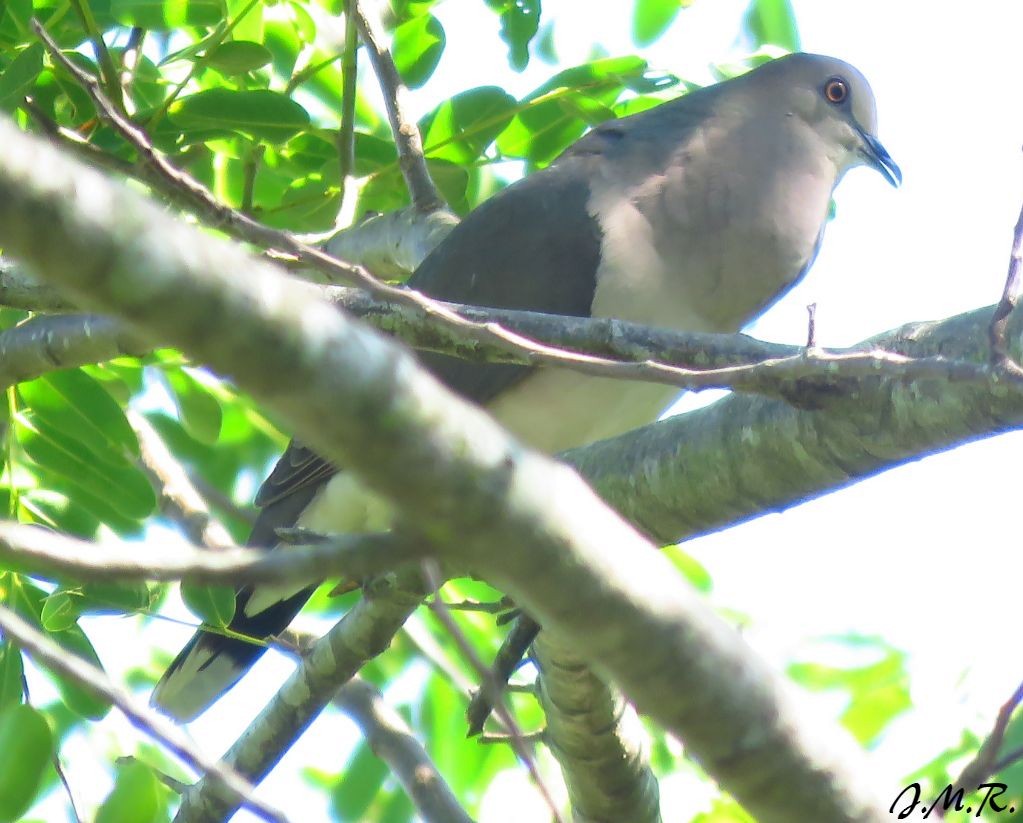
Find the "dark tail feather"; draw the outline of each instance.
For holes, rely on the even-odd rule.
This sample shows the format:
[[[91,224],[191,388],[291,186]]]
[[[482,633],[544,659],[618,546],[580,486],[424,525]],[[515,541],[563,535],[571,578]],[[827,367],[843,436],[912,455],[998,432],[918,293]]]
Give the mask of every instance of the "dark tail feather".
[[[183,722],[191,721],[236,684],[266,650],[265,645],[200,629],[180,652],[159,681],[151,696],[151,704]],[[244,609],[252,590],[244,589],[238,596],[236,614],[230,625],[231,630],[242,635],[262,640],[283,632],[315,590],[314,585],[254,615],[246,615]]]

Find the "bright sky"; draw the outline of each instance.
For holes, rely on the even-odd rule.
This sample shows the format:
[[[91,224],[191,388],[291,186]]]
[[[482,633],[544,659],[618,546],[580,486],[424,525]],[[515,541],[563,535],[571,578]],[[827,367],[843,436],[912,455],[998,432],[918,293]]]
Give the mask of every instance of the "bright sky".
[[[1018,510],[1018,491],[1009,467],[1023,456],[1023,437],[1005,436],[895,470],[820,500],[693,542],[687,547],[714,575],[713,603],[745,612],[753,620],[749,640],[779,668],[807,646],[808,638],[851,631],[881,635],[910,654],[915,712],[897,723],[873,756],[880,770],[895,780],[955,741],[966,723],[984,728],[1023,675],[1023,665],[1007,649],[1005,628],[1016,625],[1020,562],[1007,514]],[[836,193],[837,213],[811,276],[752,329],[760,338],[797,343],[805,339],[805,304],[816,301],[818,338],[821,345],[845,345],[909,321],[939,318],[997,301],[1004,280],[1011,230],[1020,206],[1023,108],[1019,106],[1019,32],[1023,30],[1023,4],[981,0],[967,6],[929,2],[795,0],[804,49],[838,56],[858,66],[871,81],[878,101],[881,140],[904,171],[905,185],[897,192],[869,170],[852,171]],[[417,115],[458,90],[493,83],[520,95],[540,84],[553,70],[535,59],[522,77],[510,74],[493,17],[478,0],[447,0],[437,10],[448,34],[448,48],[432,81],[412,98]],[[699,81],[708,81],[708,63],[742,53],[734,41],[746,0],[704,0],[680,15],[667,35],[644,53],[653,66]],[[557,49],[565,64],[584,61],[595,41],[612,54],[635,52],[629,38],[632,2],[598,3],[575,0],[544,0],[544,18],[556,20]],[[327,818],[322,799],[294,775],[301,764],[316,762],[329,771],[340,767],[353,727],[336,714],[324,715],[263,786],[268,796],[284,797],[309,822]],[[190,727],[195,737],[209,752],[225,749],[286,675],[291,665],[269,656],[233,695]],[[111,738],[135,733],[113,716],[92,743],[76,738],[63,754],[76,768],[71,780],[86,806],[99,801],[110,787],[102,772],[87,769]],[[119,651],[140,642],[135,622],[106,620],[87,627],[114,676],[130,663]],[[141,637],[177,649],[191,632],[160,624]],[[531,820],[528,785],[513,782],[515,820]],[[511,820],[497,793],[481,818],[487,823]],[[837,717],[842,702],[819,698],[820,710]],[[668,784],[661,790],[667,802],[678,787]]]

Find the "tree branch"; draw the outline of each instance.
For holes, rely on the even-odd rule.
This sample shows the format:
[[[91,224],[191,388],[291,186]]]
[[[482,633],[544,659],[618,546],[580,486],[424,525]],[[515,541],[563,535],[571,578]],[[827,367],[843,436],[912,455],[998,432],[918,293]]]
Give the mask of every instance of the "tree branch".
[[[177,525],[189,540],[196,544],[213,549],[222,549],[235,546],[234,541],[223,525],[212,516],[206,502],[195,488],[184,468],[165,445],[159,434],[142,414],[129,408],[126,416],[139,441],[142,466],[157,491],[161,512]]]
[[[337,691],[332,702],[352,719],[359,727],[373,752],[389,766],[426,823],[472,823],[472,820],[460,805],[427,753],[399,713],[389,706],[377,689],[357,675]]]
[[[266,821],[286,821],[284,815],[272,805],[254,796],[255,787],[236,770],[214,758],[208,757],[196,748],[194,743],[174,724],[139,702],[136,698],[112,683],[104,672],[81,658],[67,652],[6,606],[0,605],[0,628],[7,637],[28,653],[37,664],[71,679],[97,693],[114,705],[140,730],[162,743],[192,767],[208,775],[210,782],[240,805],[244,805]]]
[[[350,10],[354,14],[357,25],[382,91],[399,158],[399,164],[415,210],[422,213],[427,213],[444,208],[444,202],[431,179],[423,153],[422,140],[418,127],[405,113],[404,100],[407,90],[400,77],[388,50],[381,45],[380,38],[360,7],[358,0],[351,0]]]
[[[807,391],[801,399],[806,408],[798,408],[787,402],[735,394],[705,408],[559,455],[584,475],[595,490],[632,523],[661,544],[673,543],[779,510],[848,485],[896,465],[1023,425],[1023,403],[1014,391],[967,382],[933,379],[906,384],[885,378],[883,369],[876,378],[820,392]],[[940,321],[911,324],[865,341],[864,346],[882,346],[903,357],[932,356],[938,352],[959,362],[985,363],[989,355],[987,336],[990,307]],[[1023,319],[1015,312],[1010,334],[1018,349]]]
[[[121,322],[110,318],[94,315],[59,315],[32,318],[0,333],[0,390],[21,382],[33,379],[50,371],[99,362],[125,355],[140,356],[151,348]]]
[[[42,527],[0,520],[0,559],[6,567],[25,571],[36,576],[58,578],[66,576],[85,581],[140,580],[180,580],[208,584],[318,582],[335,574],[359,579],[397,568],[423,556],[423,544],[392,532],[362,535],[338,535],[311,546],[289,546],[287,551],[232,548],[211,552],[201,548],[176,546],[172,550],[153,544],[140,553],[137,544],[97,544],[60,534]]]
[[[658,785],[649,763],[646,733],[635,711],[618,689],[603,682],[566,646],[557,642],[548,632],[541,632],[534,644],[535,658],[541,673],[538,696],[547,719],[544,740],[561,767],[572,807],[573,820],[604,821],[629,821],[633,823],[661,823]]]

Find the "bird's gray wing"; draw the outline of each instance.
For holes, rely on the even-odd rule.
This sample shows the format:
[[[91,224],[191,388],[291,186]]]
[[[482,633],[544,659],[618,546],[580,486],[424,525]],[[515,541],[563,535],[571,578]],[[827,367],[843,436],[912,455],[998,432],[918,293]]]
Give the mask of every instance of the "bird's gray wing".
[[[408,285],[438,299],[473,305],[587,317],[592,302],[600,256],[601,233],[597,221],[588,211],[589,187],[586,175],[588,161],[554,166],[515,183],[472,211],[420,265]],[[436,353],[418,353],[424,366],[456,393],[483,405],[528,374],[529,367],[500,364],[479,364]]]

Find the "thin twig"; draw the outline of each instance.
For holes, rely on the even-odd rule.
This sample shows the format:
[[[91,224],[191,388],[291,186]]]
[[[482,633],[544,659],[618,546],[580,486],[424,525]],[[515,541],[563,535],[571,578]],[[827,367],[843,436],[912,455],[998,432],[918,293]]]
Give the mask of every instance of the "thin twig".
[[[122,70],[119,77],[119,82],[125,94],[129,95],[135,80],[137,71],[142,59],[142,49],[146,33],[144,28],[135,25],[130,32],[122,56]]]
[[[357,60],[358,52],[358,31],[353,10],[356,0],[345,0],[345,29],[344,52],[341,65],[342,79],[342,95],[339,130],[337,141],[340,169],[341,191],[341,213],[345,214],[346,197],[351,197],[349,183],[355,169],[355,151],[354,144],[358,70]]]
[[[81,823],[82,818],[78,811],[73,792],[58,754],[54,752],[51,762],[58,777],[63,786],[69,804],[72,817],[75,823]]]
[[[1023,700],[1023,683],[1020,683],[1012,695],[1000,708],[993,728],[974,758],[963,770],[954,785],[965,787],[975,787],[985,782],[990,775],[996,772],[998,755],[1004,739],[1007,728],[1014,712]],[[935,804],[934,809],[938,818],[943,819],[945,815],[945,808]]]
[[[201,752],[184,732],[172,723],[140,702],[133,696],[112,682],[102,670],[63,649],[37,629],[7,607],[0,605],[0,627],[6,636],[30,655],[36,663],[86,687],[116,706],[137,728],[159,741],[192,767],[201,772],[240,799],[241,803],[262,819],[269,821],[286,821],[284,814],[272,805],[254,795],[255,786],[235,771],[218,760]]]
[[[1021,267],[1023,267],[1023,207],[1022,207],[1014,229],[1007,276],[1002,296],[994,311],[989,329],[992,364],[1015,374],[1023,374],[1023,369],[1011,358],[1007,336],[1008,321],[1020,298],[1021,286]]]
[[[119,81],[119,73],[93,16],[91,8],[87,0],[71,0],[71,4],[79,18],[86,33],[92,45],[103,83],[108,93],[112,98],[119,109],[123,109],[124,105],[121,87]]]
[[[492,685],[490,689],[480,688],[471,698],[466,712],[467,726],[467,736],[474,736],[482,733],[484,726],[500,700],[501,693],[514,673],[519,667],[540,630],[539,624],[527,615],[521,613],[505,637],[488,671],[486,682]]]
[[[442,677],[460,694],[467,695],[475,688],[475,684],[467,677],[449,657],[448,653],[437,641],[419,619],[412,619],[403,626],[402,632],[416,650],[433,668]]]
[[[511,744],[549,807],[553,820],[562,823],[563,818],[526,742],[523,732],[501,698],[501,685],[495,681],[490,670],[481,659],[447,609],[443,600],[435,596],[429,602],[430,609],[449,632],[465,658],[480,677],[481,690],[487,694],[494,710],[508,731]],[[443,583],[436,562],[426,559],[421,565],[429,590],[437,592]]]
[[[158,433],[143,415],[130,409],[125,414],[139,441],[142,467],[153,483],[159,498],[161,511],[183,531],[191,542],[213,549],[221,549],[235,546],[235,542],[224,526],[211,515],[208,505],[193,485],[185,469],[169,450]]]
[[[396,68],[389,51],[381,45],[380,37],[360,7],[358,0],[351,0],[350,10],[354,14],[362,40],[367,48],[368,56],[381,87],[398,154],[400,167],[413,204],[417,211],[425,213],[444,208],[444,202],[432,180],[423,154],[422,139],[417,125],[405,113],[404,100],[407,90]]]
[[[360,578],[390,570],[423,556],[422,541],[402,538],[397,532],[358,535],[348,534],[333,536],[316,545],[289,547],[287,552],[249,548],[224,549],[213,552],[198,547],[176,546],[169,549],[154,544],[141,553],[137,545],[95,544],[36,526],[0,520],[0,562],[45,577],[69,577],[79,580],[184,580],[209,584],[318,582],[334,573]]]
[[[61,126],[53,120],[28,97],[19,105],[29,116],[39,129],[62,147],[89,165],[123,174],[132,177],[136,168],[131,162],[109,153],[89,142],[76,132]]]

